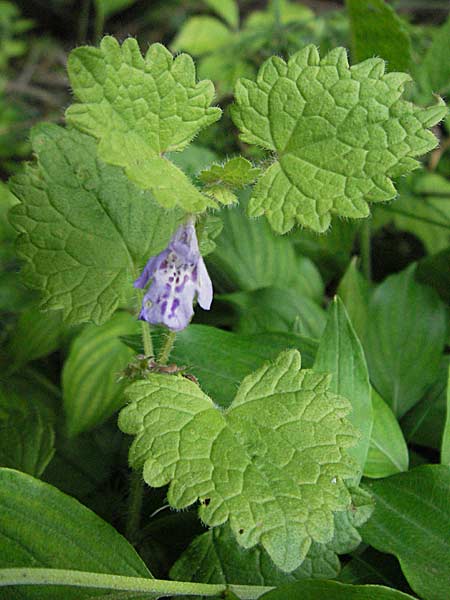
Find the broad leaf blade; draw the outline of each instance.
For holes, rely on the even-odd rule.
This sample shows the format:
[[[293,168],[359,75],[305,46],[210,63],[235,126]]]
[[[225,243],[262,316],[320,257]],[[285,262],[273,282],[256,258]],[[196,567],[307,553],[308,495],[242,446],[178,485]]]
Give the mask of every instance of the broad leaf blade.
[[[327,324],[320,340],[315,362],[314,369],[318,371],[332,373],[332,379],[330,389],[336,393],[345,397],[351,401],[352,409],[349,419],[361,435],[357,445],[350,449],[349,454],[357,461],[362,475],[367,456],[374,418],[372,409],[371,394],[368,371],[363,349],[342,302],[337,296],[329,309]]]
[[[411,40],[406,25],[400,18],[392,7],[383,0],[345,0],[349,17],[352,42],[352,54],[355,61],[361,61],[376,56],[386,60],[389,71],[409,71],[412,58]]]
[[[344,450],[355,443],[355,431],[345,417],[350,408],[348,401],[327,391],[329,377],[300,369],[300,354],[296,351],[289,351],[280,355],[275,363],[266,365],[244,379],[232,404],[224,413],[218,410],[207,396],[192,382],[182,378],[165,375],[153,375],[128,387],[131,404],[120,412],[119,425],[124,432],[137,435],[130,449],[130,463],[136,468],[143,468],[145,481],[156,488],[170,483],[167,499],[174,508],[183,508],[200,499],[199,515],[206,524],[216,526],[228,521],[239,544],[247,549],[260,542],[278,567],[287,572],[296,569],[306,556],[312,541],[323,543],[331,540],[334,530],[333,514],[349,507],[350,496],[342,480],[355,476],[355,466]]]
[[[402,100],[404,85],[410,79],[408,75],[400,73],[385,74],[385,62],[380,59],[370,59],[349,68],[345,48],[335,49],[321,59],[315,46],[308,46],[290,58],[288,64],[278,57],[272,57],[260,68],[256,82],[240,78],[235,89],[236,102],[232,115],[244,141],[277,153],[278,160],[269,167],[255,187],[248,213],[253,217],[265,214],[273,228],[280,233],[288,232],[296,223],[320,232],[327,230],[333,213],[342,217],[360,218],[369,216],[369,203],[392,199],[397,194],[391,178],[410,172],[419,165],[415,158],[437,146],[437,138],[426,129],[446,116],[446,108],[443,102],[426,110]]]
[[[367,460],[364,466],[364,476],[374,478],[382,478],[400,472],[408,470],[408,449],[401,429],[394,414],[391,409],[383,400],[375,390],[372,390],[373,417],[373,426]]]
[[[63,397],[68,433],[71,437],[101,424],[124,404],[123,392],[125,384],[117,382],[121,373],[133,355],[133,351],[120,341],[119,336],[136,333],[139,329],[136,319],[127,313],[117,313],[108,322],[101,326],[89,325],[74,340],[64,365],[62,377]]]
[[[0,567],[32,567],[36,566],[66,569],[73,569],[134,576],[151,577],[150,573],[131,545],[108,524],[78,502],[49,485],[17,471],[0,468]],[[86,591],[44,587],[34,588],[21,587],[21,598],[32,599],[45,597],[55,599],[76,599],[89,597],[90,593]]]
[[[357,335],[362,343],[364,339],[368,322],[368,312],[370,291],[368,282],[358,270],[356,264],[356,257],[350,263],[344,275],[339,284],[337,293],[342,300]]]
[[[143,189],[151,190],[156,200],[163,206],[169,208],[179,206],[187,211],[202,212],[206,207],[216,205],[213,201],[199,192],[180,169],[164,157],[164,153],[184,149],[200,130],[220,118],[220,108],[209,107],[214,95],[214,88],[210,80],[196,83],[194,63],[189,55],[181,54],[175,58],[162,44],[152,44],[143,58],[136,40],[129,38],[120,46],[114,38],[107,36],[102,41],[99,48],[81,47],[71,52],[68,62],[68,71],[72,86],[79,103],[71,106],[66,112],[67,121],[99,140],[98,152],[101,159],[108,163],[124,167],[127,175]]]
[[[447,95],[450,89],[450,67],[448,57],[450,50],[450,16],[445,23],[435,32],[432,43],[419,66],[414,71],[414,76],[417,80],[419,85],[420,97],[427,103],[434,93]]]
[[[371,299],[369,311],[369,321],[365,347],[371,380],[383,399],[390,405],[397,417],[400,417],[419,401],[428,387],[435,379],[438,372],[441,354],[446,340],[447,318],[446,308],[432,289],[415,282],[415,264],[401,273],[388,277],[374,292]]]
[[[292,584],[288,584],[267,593],[260,597],[261,600],[304,600],[348,600],[415,600],[413,596],[387,587],[375,585],[349,585],[331,581],[306,581]]]
[[[381,551],[393,554],[399,559],[404,575],[415,592],[428,600],[447,600],[450,587],[449,541],[450,537],[450,507],[448,501],[450,490],[450,467],[442,465],[428,465],[381,480],[370,482],[368,488],[374,497],[376,505],[375,511],[369,522],[362,527],[363,540]]]
[[[105,322],[115,310],[132,292],[137,269],[166,246],[180,218],[180,213],[166,211],[158,207],[149,193],[144,193],[130,182],[120,169],[103,164],[97,159],[95,140],[73,129],[68,130],[52,125],[40,125],[33,130],[32,141],[39,162],[13,178],[10,185],[21,202],[12,209],[9,218],[19,234],[17,244],[19,254],[27,261],[23,273],[26,283],[41,290],[44,296],[42,302],[43,308],[62,309],[66,321],[73,323],[91,320],[98,324]]]
[[[450,466],[450,369],[449,367],[446,395],[446,416],[443,434],[442,438],[441,453],[441,463]]]

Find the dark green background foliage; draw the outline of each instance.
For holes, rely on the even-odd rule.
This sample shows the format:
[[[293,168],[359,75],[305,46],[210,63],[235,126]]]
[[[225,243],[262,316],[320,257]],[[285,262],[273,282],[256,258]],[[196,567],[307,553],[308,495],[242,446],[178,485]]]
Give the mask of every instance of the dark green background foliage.
[[[0,0],[0,600],[189,597],[343,600],[448,600],[450,587],[450,389],[449,379],[450,225],[450,20],[448,3],[437,0],[347,0],[343,1],[245,0]],[[149,257],[163,251],[176,228],[191,211],[197,211],[196,230],[215,293],[211,311],[196,309],[193,322],[172,340],[165,329],[136,320],[142,297],[132,286]]]

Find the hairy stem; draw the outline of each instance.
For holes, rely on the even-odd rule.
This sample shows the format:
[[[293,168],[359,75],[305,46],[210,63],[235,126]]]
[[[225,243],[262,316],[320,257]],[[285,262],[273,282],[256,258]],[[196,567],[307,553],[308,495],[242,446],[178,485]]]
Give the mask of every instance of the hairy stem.
[[[370,220],[366,219],[362,224],[360,231],[360,249],[362,265],[362,270],[367,280],[371,281],[372,274],[371,259],[371,227]]]
[[[162,365],[166,365],[171,353],[176,337],[176,333],[172,331],[167,332],[167,333],[158,358],[158,364]]]
[[[139,530],[142,505],[143,501],[144,487],[144,482],[141,473],[137,471],[132,471],[130,478],[130,487],[128,503],[128,512],[126,526],[126,537],[132,542],[134,541]]]
[[[149,594],[155,594],[159,597],[172,596],[220,596],[228,590],[232,592],[241,600],[255,600],[273,588],[260,586],[208,584],[173,581],[95,573],[72,570],[37,568],[12,568],[0,570],[0,587],[26,585],[42,585],[67,586],[85,588],[135,592],[143,597],[148,597]]]

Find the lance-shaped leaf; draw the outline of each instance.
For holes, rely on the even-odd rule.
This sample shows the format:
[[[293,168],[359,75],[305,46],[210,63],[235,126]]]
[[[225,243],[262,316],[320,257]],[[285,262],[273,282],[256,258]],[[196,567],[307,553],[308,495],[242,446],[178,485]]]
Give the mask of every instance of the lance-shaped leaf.
[[[208,206],[215,206],[215,201],[200,193],[181,170],[163,156],[166,152],[183,150],[200,130],[220,118],[221,109],[209,106],[215,94],[213,84],[207,80],[196,83],[194,62],[189,55],[181,54],[175,58],[162,44],[152,44],[143,58],[136,40],[129,38],[120,46],[114,38],[107,36],[102,41],[99,48],[81,47],[71,52],[68,62],[68,72],[73,89],[79,103],[72,105],[66,112],[67,121],[99,140],[99,157],[106,162],[123,167],[130,179],[146,190],[151,190],[156,200],[164,207],[171,208],[178,205],[191,212],[201,212]]]
[[[260,175],[260,169],[252,166],[251,162],[240,156],[231,159],[222,165],[215,164],[199,173],[199,178],[205,185],[205,193],[212,196],[217,200],[223,204],[231,204],[237,201],[237,196],[233,193],[233,189],[238,189],[253,182]]]
[[[148,192],[144,192],[133,185],[119,168],[103,164],[97,159],[95,140],[77,131],[46,124],[36,127],[32,133],[32,144],[38,163],[26,167],[22,174],[13,177],[11,185],[20,202],[10,211],[10,220],[19,233],[17,247],[19,254],[27,261],[23,271],[24,282],[43,291],[42,307],[48,309],[62,309],[66,320],[73,323],[91,320],[98,324],[107,320],[122,301],[133,292],[132,283],[138,270],[150,256],[158,253],[166,246],[181,216],[179,211],[168,211],[159,207]]]
[[[369,215],[369,203],[389,200],[397,194],[391,178],[407,173],[419,165],[414,157],[426,153],[437,145],[437,138],[426,129],[445,117],[447,107],[442,103],[427,109],[420,108],[402,99],[404,85],[411,78],[403,73],[385,73],[385,62],[380,59],[370,59],[349,68],[345,49],[337,48],[321,59],[316,48],[310,45],[292,56],[287,63],[278,57],[272,57],[260,68],[256,82],[241,79],[235,87],[236,104],[232,112],[233,119],[241,131],[241,139],[276,153],[278,158],[267,170],[255,187],[249,207],[249,215],[254,216],[265,214],[274,229],[283,234],[297,223],[319,232],[327,230],[333,213],[342,217],[361,218]]]
[[[344,449],[356,443],[356,432],[345,418],[350,409],[349,401],[328,391],[330,376],[301,369],[300,352],[293,350],[281,354],[273,364],[267,364],[244,379],[231,406],[225,411],[220,411],[196,384],[179,376],[154,375],[129,387],[127,393],[132,403],[120,413],[119,426],[124,432],[136,435],[130,450],[130,463],[135,468],[142,468],[145,481],[156,488],[169,484],[168,501],[175,508],[185,508],[200,498],[199,516],[207,525],[216,526],[228,521],[239,544],[246,549],[261,544],[278,567],[285,571],[292,571],[302,563],[313,541],[325,543],[334,536],[334,512],[346,510],[350,503],[350,496],[343,480],[355,475],[356,468]]]

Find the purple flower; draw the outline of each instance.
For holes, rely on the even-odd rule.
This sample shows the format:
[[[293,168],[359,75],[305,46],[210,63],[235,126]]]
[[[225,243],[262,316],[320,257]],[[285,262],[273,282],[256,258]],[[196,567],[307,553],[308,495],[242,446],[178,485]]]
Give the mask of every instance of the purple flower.
[[[200,306],[206,310],[210,309],[213,296],[212,284],[203,260],[200,254],[193,220],[189,220],[186,224],[180,226],[175,233],[169,243],[168,247],[156,256],[150,258],[141,275],[134,283],[135,287],[144,288],[151,279],[150,285],[144,297],[142,307],[139,318],[153,324],[163,324],[173,331],[179,331],[187,327],[193,315],[193,303],[196,295]]]

